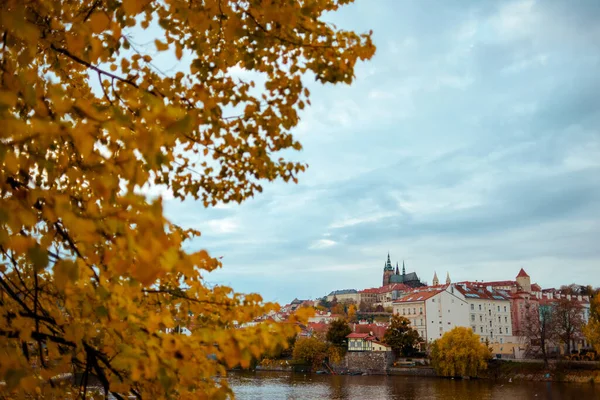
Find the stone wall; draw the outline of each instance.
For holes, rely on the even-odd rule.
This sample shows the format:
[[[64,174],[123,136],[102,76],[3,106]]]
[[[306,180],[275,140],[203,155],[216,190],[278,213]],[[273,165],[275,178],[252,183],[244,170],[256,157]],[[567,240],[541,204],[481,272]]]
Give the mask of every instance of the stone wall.
[[[394,356],[392,352],[358,352],[348,351],[341,363],[335,366],[339,369],[344,369],[350,371],[358,371],[370,373],[383,373],[394,363]]]

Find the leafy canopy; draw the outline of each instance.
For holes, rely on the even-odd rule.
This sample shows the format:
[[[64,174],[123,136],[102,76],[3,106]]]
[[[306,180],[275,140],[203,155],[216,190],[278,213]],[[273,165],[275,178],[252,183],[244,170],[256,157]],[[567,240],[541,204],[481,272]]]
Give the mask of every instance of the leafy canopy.
[[[389,327],[385,330],[383,341],[387,344],[391,346],[393,351],[397,354],[401,354],[405,356],[410,355],[415,352],[415,349],[421,339],[417,331],[412,328],[408,319],[402,316],[396,314],[392,316]]]
[[[281,150],[302,148],[289,131],[299,123],[299,113],[310,101],[302,76],[309,75],[320,83],[351,83],[356,62],[371,58],[375,51],[369,34],[360,35],[338,29],[322,20],[324,13],[334,11],[351,0],[258,1],[208,0],[85,0],[73,2],[58,0],[5,0],[0,3],[0,283],[0,378],[15,398],[30,395],[69,398],[79,394],[49,380],[61,373],[75,371],[82,374],[84,384],[92,373],[116,398],[132,393],[140,398],[205,398],[231,395],[225,380],[214,379],[236,364],[248,365],[250,359],[285,343],[285,337],[295,333],[294,318],[287,324],[266,324],[240,329],[233,328],[278,306],[263,303],[259,295],[241,295],[224,286],[208,287],[203,276],[221,265],[204,250],[188,254],[181,246],[200,231],[181,228],[165,218],[161,198],[148,199],[141,190],[159,186],[177,199],[194,198],[209,206],[222,202],[240,202],[262,190],[260,181],[295,180],[305,165],[282,159]],[[154,66],[151,55],[135,43],[150,38],[157,31],[152,50],[182,61],[181,71],[165,73]],[[261,80],[234,78],[234,70],[252,71]],[[191,336],[166,333],[177,325],[190,328]]]
[[[310,337],[306,338],[301,338],[296,341],[293,351],[293,359],[299,362],[309,364],[313,367],[317,367],[320,366],[328,354],[328,347],[325,342],[316,337]]]
[[[447,332],[439,339],[434,341],[431,348],[431,356],[432,364],[439,375],[448,376],[466,376],[477,377],[479,373],[487,368],[487,362],[491,357],[490,351],[486,344],[480,342],[479,336],[473,333],[472,329],[464,327],[455,327],[451,331]]]
[[[596,352],[600,353],[600,292],[596,292],[596,294],[591,298],[590,307],[590,315],[587,324],[583,327],[583,331],[585,335],[588,342],[592,345]]]
[[[347,341],[346,336],[350,334],[351,330],[346,320],[342,318],[338,318],[330,323],[327,331],[326,336],[327,341],[334,345],[339,347],[346,346]]]

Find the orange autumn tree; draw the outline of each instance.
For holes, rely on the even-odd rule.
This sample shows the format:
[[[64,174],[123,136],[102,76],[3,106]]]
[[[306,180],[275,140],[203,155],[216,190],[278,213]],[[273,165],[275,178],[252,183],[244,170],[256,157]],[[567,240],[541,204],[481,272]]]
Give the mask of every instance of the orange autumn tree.
[[[182,229],[165,218],[161,198],[151,199],[143,194],[148,187],[162,187],[177,199],[195,198],[205,206],[242,201],[262,190],[261,181],[295,181],[306,165],[282,159],[281,150],[302,148],[290,132],[299,122],[299,112],[310,102],[303,75],[322,83],[352,83],[356,61],[368,59],[375,53],[370,35],[340,30],[323,20],[324,15],[351,0],[161,0],[85,0],[70,2],[59,0],[5,0],[0,3],[0,381],[9,397],[76,398],[90,393],[92,380],[116,397],[189,399],[220,398],[232,395],[225,380],[219,380],[229,366],[247,365],[251,359],[286,343],[286,337],[295,332],[295,324],[265,324],[244,328],[235,328],[277,307],[263,302],[259,295],[241,295],[224,286],[208,287],[204,277],[221,264],[204,250],[189,254],[182,249],[183,242],[201,234],[196,230]],[[179,72],[166,73],[155,66],[150,53],[163,52],[184,64]],[[75,389],[59,377],[74,372],[82,386]],[[232,69],[251,71],[256,80],[233,77]],[[135,43],[151,37],[152,48],[144,53]],[[191,335],[168,333],[178,326],[189,327]]]

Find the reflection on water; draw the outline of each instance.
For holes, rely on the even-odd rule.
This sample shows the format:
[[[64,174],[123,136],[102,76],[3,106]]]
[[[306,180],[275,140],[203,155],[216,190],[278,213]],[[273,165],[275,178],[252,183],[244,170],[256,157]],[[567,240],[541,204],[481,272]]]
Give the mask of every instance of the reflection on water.
[[[271,372],[258,372],[254,373],[234,373],[228,378],[238,400],[283,399],[311,400],[316,399],[347,400],[355,399],[366,400],[396,400],[467,399],[480,400],[493,399],[586,400],[600,399],[600,388],[591,384],[566,384],[545,382],[499,383],[483,380],[456,380],[393,376],[337,376],[306,374],[291,374]]]

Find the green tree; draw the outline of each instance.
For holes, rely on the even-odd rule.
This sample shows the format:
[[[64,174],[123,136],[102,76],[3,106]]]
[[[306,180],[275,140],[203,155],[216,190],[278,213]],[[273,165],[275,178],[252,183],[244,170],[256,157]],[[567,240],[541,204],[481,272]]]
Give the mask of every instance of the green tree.
[[[411,327],[408,319],[397,314],[392,316],[390,324],[384,335],[383,341],[392,347],[393,351],[398,355],[408,356],[412,354],[416,351],[416,347],[420,340],[418,332]]]
[[[340,347],[345,347],[347,343],[346,336],[350,334],[351,330],[346,320],[341,318],[335,320],[330,323],[326,335],[326,340],[335,346]]]
[[[450,331],[447,332],[439,339],[433,342],[431,346],[431,358],[432,364],[439,375],[446,376],[466,376],[477,377],[481,371],[487,369],[487,362],[491,358],[491,354],[488,348],[485,344],[480,342],[479,336],[473,333],[472,329],[464,327],[456,327]]]
[[[320,366],[325,358],[328,354],[328,347],[326,343],[315,337],[310,337],[308,338],[302,338],[297,340],[294,346],[293,355],[293,359],[299,362],[309,364],[314,367]]]

